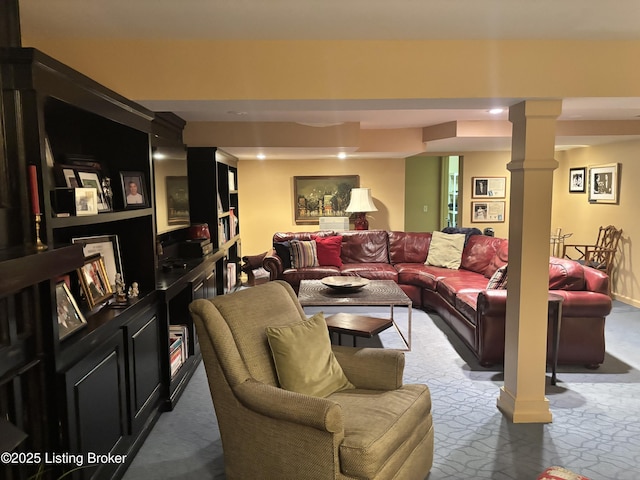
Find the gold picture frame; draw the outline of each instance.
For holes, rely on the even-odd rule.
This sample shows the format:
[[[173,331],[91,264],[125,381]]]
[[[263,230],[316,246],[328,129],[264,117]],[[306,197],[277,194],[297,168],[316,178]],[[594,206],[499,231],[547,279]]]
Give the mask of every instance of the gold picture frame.
[[[104,302],[112,297],[113,291],[108,278],[104,262],[102,255],[98,254],[85,258],[84,265],[80,268],[76,270],[85,296],[90,309]]]
[[[319,217],[347,217],[351,215],[345,211],[349,204],[351,189],[360,187],[359,175],[336,175],[332,176],[294,176],[294,216],[296,225],[308,225],[319,224]]]

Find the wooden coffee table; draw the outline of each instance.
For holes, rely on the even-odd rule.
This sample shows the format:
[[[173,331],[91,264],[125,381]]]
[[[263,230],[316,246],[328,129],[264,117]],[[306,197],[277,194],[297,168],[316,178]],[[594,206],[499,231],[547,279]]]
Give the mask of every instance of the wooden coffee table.
[[[393,325],[404,342],[407,351],[411,351],[411,314],[412,304],[411,300],[393,280],[371,280],[369,284],[362,288],[354,291],[346,291],[342,289],[334,289],[326,286],[319,280],[301,280],[298,296],[299,302],[303,306],[390,306],[390,318],[385,319],[345,313],[340,313],[326,318],[329,330],[352,335],[357,336],[370,337]],[[406,338],[395,321],[393,315],[394,306],[408,306],[408,329]]]

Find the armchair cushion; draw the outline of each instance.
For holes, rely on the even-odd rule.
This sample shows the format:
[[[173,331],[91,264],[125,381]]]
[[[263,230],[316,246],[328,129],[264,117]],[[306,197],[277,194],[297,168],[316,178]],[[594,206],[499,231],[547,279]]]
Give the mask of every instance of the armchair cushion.
[[[466,236],[463,234],[449,234],[437,232],[433,232],[426,263],[433,266],[443,267],[451,269],[459,269],[462,259],[462,253],[464,248]]]
[[[334,392],[354,387],[345,375],[332,350],[323,313],[319,312],[309,319],[297,322],[290,325],[266,328],[267,337],[274,361],[279,382],[281,387],[287,390],[319,397],[325,397]]]

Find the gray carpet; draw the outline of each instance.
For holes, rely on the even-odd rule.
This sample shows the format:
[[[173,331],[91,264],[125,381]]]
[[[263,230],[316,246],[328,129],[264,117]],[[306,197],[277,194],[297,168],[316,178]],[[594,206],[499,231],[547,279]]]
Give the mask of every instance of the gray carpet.
[[[512,424],[495,408],[503,378],[500,367],[488,370],[479,366],[474,357],[437,315],[413,309],[413,350],[406,353],[405,383],[427,383],[432,393],[435,436],[435,459],[428,480],[475,479],[533,479],[548,466],[561,465],[594,480],[635,479],[640,477],[640,310],[614,301],[614,312],[607,318],[606,330],[607,352],[604,364],[596,371],[575,367],[558,366],[558,385],[552,387],[547,379],[547,392],[554,420],[552,424]],[[174,411],[163,414],[124,476],[125,480],[150,479],[225,479],[222,448],[204,371],[201,364]],[[372,340],[358,339],[358,345],[400,347],[400,337],[392,328]],[[406,329],[406,309],[396,308],[396,317],[402,329]],[[388,309],[364,307],[357,310],[377,315],[388,314]],[[308,315],[322,309],[307,308]],[[336,310],[323,308],[328,314]],[[352,337],[344,337],[348,345]]]

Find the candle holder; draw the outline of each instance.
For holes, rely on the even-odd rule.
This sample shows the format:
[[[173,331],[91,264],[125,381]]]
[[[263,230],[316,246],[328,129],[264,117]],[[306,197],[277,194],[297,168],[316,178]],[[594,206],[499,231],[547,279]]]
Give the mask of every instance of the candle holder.
[[[36,250],[41,251],[46,250],[48,247],[41,240],[40,236],[40,232],[41,214],[35,214],[36,240]]]

